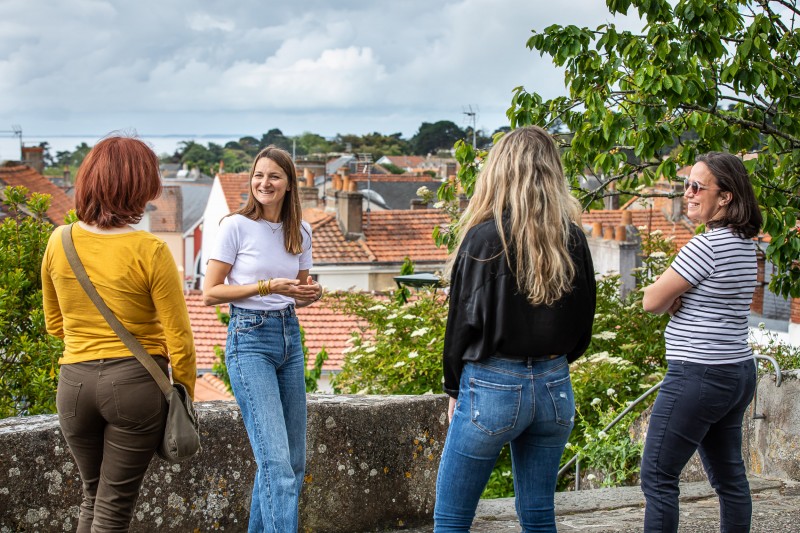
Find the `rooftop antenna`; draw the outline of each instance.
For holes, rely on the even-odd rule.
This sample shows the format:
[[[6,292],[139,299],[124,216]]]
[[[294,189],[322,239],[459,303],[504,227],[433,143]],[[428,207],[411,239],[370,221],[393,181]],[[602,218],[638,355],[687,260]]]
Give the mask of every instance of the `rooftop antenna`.
[[[367,222],[366,227],[369,228],[370,216],[371,209],[370,208],[371,186],[371,177],[372,155],[371,153],[358,153],[357,158],[358,164],[363,165],[362,169],[367,175],[367,207],[366,211],[367,217]]]
[[[470,105],[461,112],[468,117],[468,120],[471,120],[472,124],[472,141],[473,149],[476,149],[476,121],[478,109],[476,104],[474,111],[472,105]]]
[[[22,158],[23,139],[22,128],[20,125],[12,125],[10,130],[0,130],[0,134],[10,134],[15,137],[19,137],[20,147],[20,158]]]

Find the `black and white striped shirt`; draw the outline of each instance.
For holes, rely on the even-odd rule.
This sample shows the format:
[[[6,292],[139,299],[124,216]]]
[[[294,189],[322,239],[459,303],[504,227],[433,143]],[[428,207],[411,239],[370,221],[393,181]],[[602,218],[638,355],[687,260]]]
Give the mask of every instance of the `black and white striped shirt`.
[[[752,240],[739,238],[730,228],[718,228],[693,237],[679,252],[671,267],[693,286],[681,296],[682,304],[678,311],[671,319],[665,331],[666,353],[667,360],[680,360],[706,364],[723,364],[740,362],[752,358],[752,351],[748,343],[748,316],[756,282],[757,271],[756,248]]]

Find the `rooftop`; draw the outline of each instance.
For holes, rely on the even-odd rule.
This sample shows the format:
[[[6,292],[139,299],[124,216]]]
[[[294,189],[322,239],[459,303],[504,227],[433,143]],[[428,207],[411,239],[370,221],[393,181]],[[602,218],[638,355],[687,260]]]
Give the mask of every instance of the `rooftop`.
[[[74,209],[74,201],[60,188],[28,165],[13,163],[8,163],[4,166],[0,166],[0,186],[24,186],[32,193],[50,194],[51,198],[50,206],[47,212],[47,216],[53,224],[60,225],[64,223],[64,219],[70,209]]]

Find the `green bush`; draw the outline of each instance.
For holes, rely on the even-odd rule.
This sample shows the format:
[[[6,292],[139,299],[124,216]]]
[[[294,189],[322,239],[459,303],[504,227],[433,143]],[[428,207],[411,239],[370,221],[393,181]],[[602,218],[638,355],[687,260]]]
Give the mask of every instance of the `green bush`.
[[[385,394],[409,394],[440,393],[442,389],[442,356],[447,310],[443,295],[432,288],[420,289],[406,304],[399,298],[388,296],[356,292],[334,292],[326,296],[340,312],[364,319],[366,327],[353,332],[341,372],[331,382],[336,393]]]
[[[58,359],[63,351],[63,341],[47,334],[43,310],[40,272],[42,259],[53,226],[44,219],[50,200],[50,196],[34,193],[26,200],[28,192],[24,187],[8,187],[3,191],[4,203],[11,215],[0,223],[0,417],[55,413],[55,394],[58,378]]]

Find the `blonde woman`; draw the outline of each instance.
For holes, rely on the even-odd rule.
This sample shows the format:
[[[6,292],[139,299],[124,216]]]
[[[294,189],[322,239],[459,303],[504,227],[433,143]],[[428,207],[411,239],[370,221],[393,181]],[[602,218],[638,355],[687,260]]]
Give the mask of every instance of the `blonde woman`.
[[[502,447],[510,441],[518,515],[524,532],[555,531],[554,496],[559,462],[574,422],[574,401],[568,364],[583,354],[590,341],[596,294],[593,265],[585,236],[579,224],[580,205],[570,194],[555,143],[548,133],[537,126],[512,130],[493,147],[476,181],[475,193],[459,224],[459,248],[447,266],[451,277],[450,307],[444,345],[444,390],[450,397],[450,425],[439,469],[435,513],[435,533],[469,531],[479,499]]]

